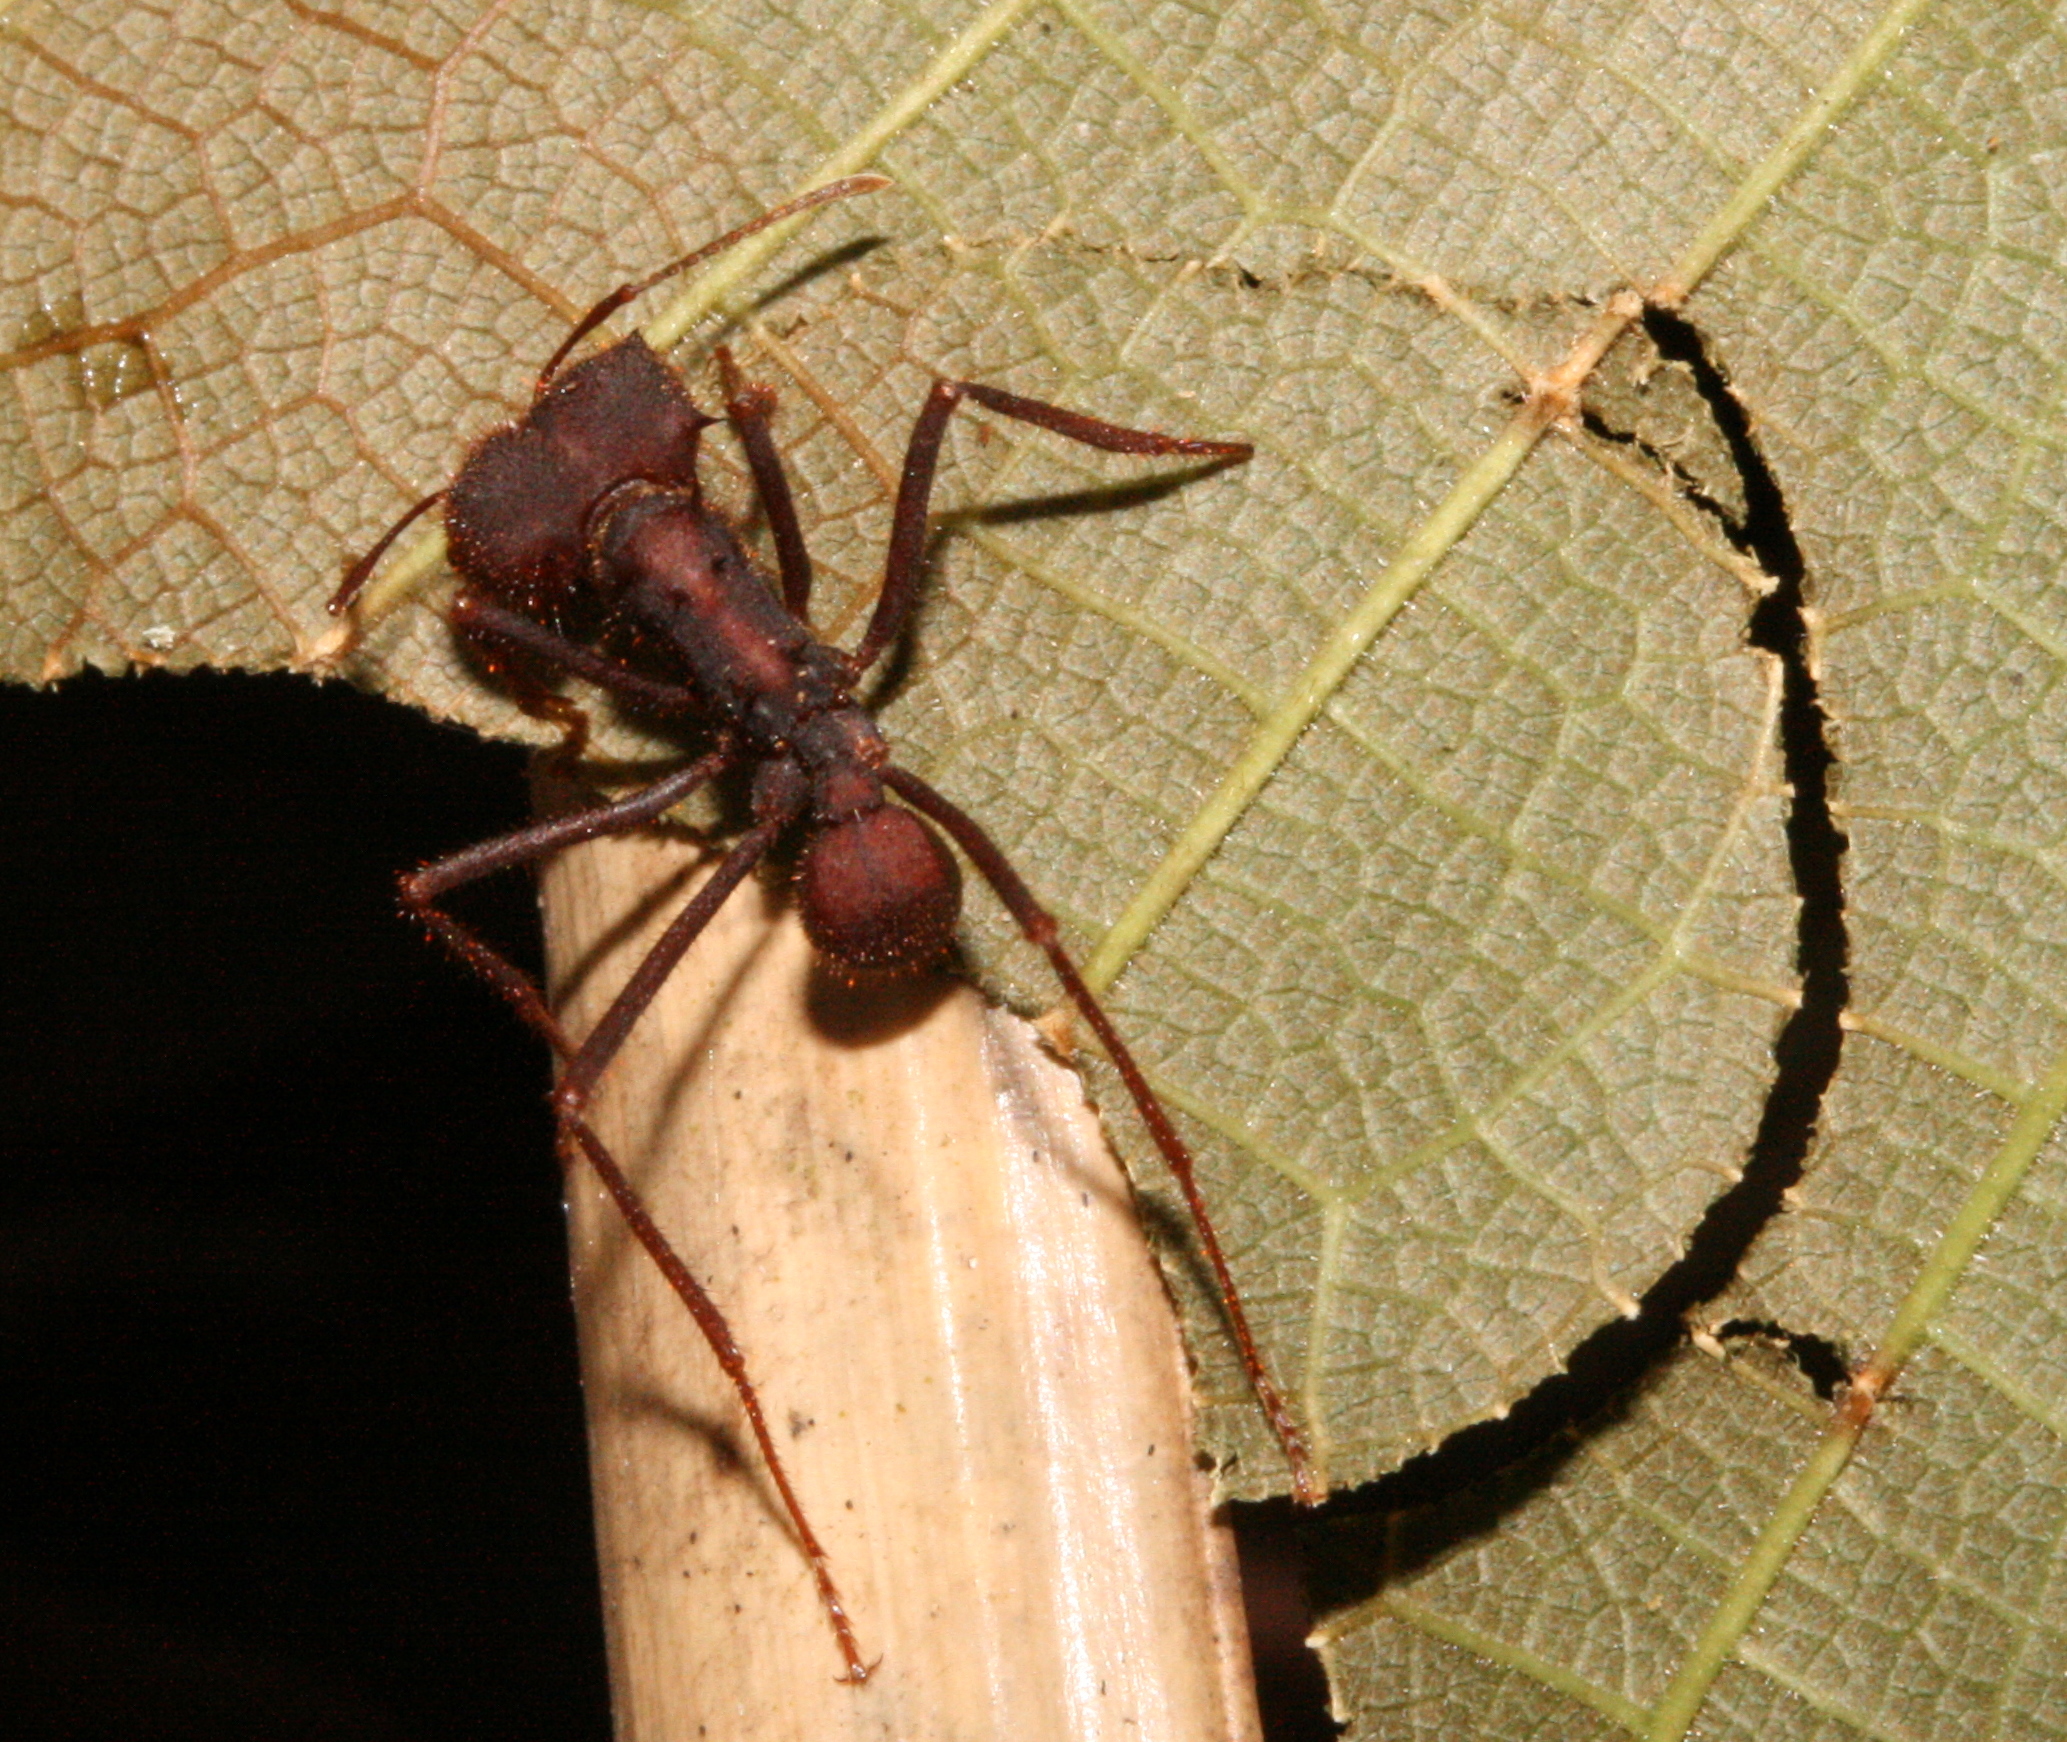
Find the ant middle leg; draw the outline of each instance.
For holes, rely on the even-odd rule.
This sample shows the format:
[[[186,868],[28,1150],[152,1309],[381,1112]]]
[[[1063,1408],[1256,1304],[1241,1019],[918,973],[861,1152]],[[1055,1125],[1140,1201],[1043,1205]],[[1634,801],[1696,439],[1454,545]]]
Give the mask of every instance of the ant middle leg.
[[[810,1524],[783,1461],[743,1355],[720,1308],[667,1242],[630,1180],[586,1117],[596,1086],[631,1031],[700,934],[798,814],[799,805],[789,805],[767,814],[739,841],[651,947],[611,1005],[564,1067],[553,1099],[565,1146],[587,1162],[616,1204],[628,1227],[689,1311],[733,1387],[799,1544],[806,1556],[845,1665],[845,1681],[865,1681],[874,1669],[862,1656],[823,1545]]]
[[[916,604],[924,568],[925,538],[932,490],[947,422],[965,398],[1007,417],[1049,430],[1081,444],[1105,451],[1141,455],[1181,455],[1241,463],[1253,456],[1253,444],[1182,437],[1113,424],[1045,402],[974,382],[937,378],[914,425],[903,464],[882,585],[871,621],[851,660],[857,673],[866,670],[903,631]]]
[[[730,744],[722,744],[705,757],[621,801],[532,825],[457,852],[404,875],[399,881],[403,908],[427,927],[450,952],[506,999],[529,1028],[543,1037],[564,1064],[578,1053],[531,976],[438,904],[440,896],[491,875],[536,860],[572,844],[643,828],[728,768],[737,754]]]

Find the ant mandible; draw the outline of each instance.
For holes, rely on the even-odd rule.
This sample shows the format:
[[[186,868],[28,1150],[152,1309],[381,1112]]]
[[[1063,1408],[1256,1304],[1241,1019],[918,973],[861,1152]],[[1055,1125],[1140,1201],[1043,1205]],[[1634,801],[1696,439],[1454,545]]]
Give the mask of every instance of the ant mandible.
[[[936,964],[951,948],[960,909],[961,876],[943,831],[991,886],[1099,1039],[1177,1180],[1216,1278],[1246,1372],[1288,1458],[1297,1500],[1314,1505],[1323,1494],[1298,1426],[1263,1364],[1196,1180],[1192,1156],[1059,938],[1057,925],[980,826],[920,778],[900,766],[854,688],[905,629],[921,592],[930,494],[948,419],[964,400],[1106,452],[1246,461],[1252,446],[1126,428],[978,383],[937,378],[915,423],[903,464],[881,590],[859,646],[848,654],[819,639],[807,619],[813,570],[772,430],[773,392],[745,382],[726,349],[717,349],[729,423],[743,449],[776,554],[780,597],[723,518],[703,500],[697,470],[700,435],[717,421],[695,407],[681,378],[635,334],[562,371],[581,338],[642,291],[778,221],[889,183],[871,174],[826,184],[603,298],[579,320],[542,370],[530,409],[473,445],[450,486],[414,505],[350,571],[329,609],[344,612],[400,531],[442,498],[451,564],[463,582],[447,613],[455,633],[507,682],[528,711],[561,724],[570,751],[582,743],[587,721],[541,674],[580,677],[636,713],[709,732],[705,754],[631,795],[466,848],[401,878],[403,904],[550,1043],[563,1067],[553,1102],[564,1156],[588,1162],[634,1234],[691,1313],[733,1386],[813,1572],[851,1681],[869,1676],[824,1551],[791,1484],[740,1351],[720,1310],[672,1248],[586,1116],[590,1098],[632,1028],[710,919],[789,829],[804,832],[794,891],[811,944],[843,970],[910,971]],[[451,890],[585,841],[642,828],[728,772],[751,767],[751,826],[657,940],[591,1033],[574,1044],[529,976],[437,904]],[[601,621],[592,645],[564,630],[574,615]],[[624,642],[639,665],[602,649]]]

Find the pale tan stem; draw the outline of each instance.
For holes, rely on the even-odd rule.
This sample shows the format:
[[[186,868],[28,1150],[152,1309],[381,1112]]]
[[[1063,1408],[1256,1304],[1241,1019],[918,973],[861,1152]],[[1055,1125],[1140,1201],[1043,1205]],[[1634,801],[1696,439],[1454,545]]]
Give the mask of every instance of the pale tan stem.
[[[1014,1742],[1254,1742],[1257,1728],[1230,1536],[1211,1519],[1192,1453],[1186,1373],[1169,1307],[1119,1175],[1074,1077],[1043,1054],[1028,1028],[951,982],[848,995],[817,967],[791,915],[757,882],[729,902],[605,1077],[594,1120],[673,1241],[729,1317],[875,1676],[863,1687],[844,1686],[830,1628],[732,1393],[693,1325],[586,1174],[570,1178],[570,1211],[618,1734],[626,1742],[1012,1738]],[[695,848],[637,837],[570,851],[544,875],[549,961],[569,1028],[583,1033],[683,894]]]

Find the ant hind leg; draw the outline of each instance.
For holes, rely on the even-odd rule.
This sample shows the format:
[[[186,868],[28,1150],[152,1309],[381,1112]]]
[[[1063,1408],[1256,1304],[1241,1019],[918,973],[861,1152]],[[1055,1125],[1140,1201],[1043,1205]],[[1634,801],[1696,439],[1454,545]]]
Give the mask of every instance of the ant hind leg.
[[[700,933],[796,817],[793,808],[759,820],[670,922],[577,1051],[565,1060],[554,1102],[565,1149],[588,1162],[637,1239],[692,1316],[733,1387],[801,1547],[807,1557],[845,1665],[844,1681],[864,1682],[874,1669],[861,1655],[845,1606],[831,1575],[829,1559],[793,1487],[742,1354],[721,1310],[666,1240],[622,1168],[587,1120],[588,1108],[598,1082],[636,1024]]]
[[[1296,1503],[1317,1506],[1327,1495],[1300,1427],[1265,1366],[1196,1179],[1195,1160],[1132,1055],[1061,942],[1056,923],[980,825],[918,777],[895,765],[883,769],[882,779],[918,811],[940,825],[992,887],[1026,937],[1045,953],[1067,996],[1093,1029],[1179,1186],[1219,1289],[1224,1310],[1252,1389],[1270,1421],[1288,1463]]]
[[[579,1112],[562,1112],[563,1141],[591,1168],[634,1236],[691,1315],[733,1387],[811,1569],[846,1669],[840,1680],[858,1684],[867,1681],[876,1666],[863,1658],[846,1607],[831,1573],[830,1558],[807,1519],[768,1426],[763,1406],[736,1339],[720,1308],[669,1243],[614,1157]]]

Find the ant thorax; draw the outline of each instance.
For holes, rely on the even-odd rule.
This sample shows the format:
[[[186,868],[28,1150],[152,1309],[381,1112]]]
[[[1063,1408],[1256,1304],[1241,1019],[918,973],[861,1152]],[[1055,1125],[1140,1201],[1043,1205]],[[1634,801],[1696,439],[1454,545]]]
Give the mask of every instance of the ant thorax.
[[[593,568],[598,595],[614,620],[632,630],[641,643],[659,647],[701,700],[710,723],[737,726],[758,744],[774,747],[792,743],[808,719],[852,706],[848,663],[792,616],[724,521],[686,491],[634,483],[612,493],[601,506],[593,532]]]

